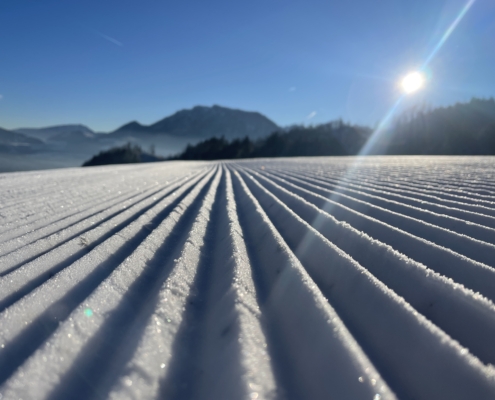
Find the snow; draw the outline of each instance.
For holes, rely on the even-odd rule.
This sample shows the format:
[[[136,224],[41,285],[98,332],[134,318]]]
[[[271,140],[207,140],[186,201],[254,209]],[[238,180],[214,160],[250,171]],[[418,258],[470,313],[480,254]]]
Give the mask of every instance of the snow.
[[[495,399],[495,303],[495,158],[486,157],[337,157],[329,158],[264,159],[229,162],[174,162],[0,174],[0,399],[238,399]]]

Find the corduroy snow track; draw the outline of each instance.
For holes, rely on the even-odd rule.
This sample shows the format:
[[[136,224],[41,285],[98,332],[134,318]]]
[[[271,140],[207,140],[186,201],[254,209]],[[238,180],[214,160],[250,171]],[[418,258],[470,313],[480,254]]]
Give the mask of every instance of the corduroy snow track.
[[[207,162],[172,162],[0,174],[0,399],[288,399],[460,399],[495,399],[495,236],[495,157],[336,157]]]

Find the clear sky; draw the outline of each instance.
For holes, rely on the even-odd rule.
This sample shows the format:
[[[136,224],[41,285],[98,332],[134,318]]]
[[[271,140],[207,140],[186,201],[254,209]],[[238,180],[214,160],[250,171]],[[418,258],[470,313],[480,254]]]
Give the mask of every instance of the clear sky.
[[[407,72],[422,65],[468,0],[350,0],[344,1],[294,0],[188,0],[174,1],[152,0],[1,0],[0,6],[0,126],[5,128],[36,127],[68,123],[82,123],[97,131],[109,131],[133,119],[148,125],[182,108],[217,104],[229,107],[260,111],[280,125],[326,122],[340,117],[347,121],[375,126],[388,111],[399,95],[397,81]],[[429,65],[430,79],[425,90],[412,96],[404,103],[423,102],[435,106],[470,100],[472,96],[485,97],[495,96],[495,2],[491,0],[476,0]]]

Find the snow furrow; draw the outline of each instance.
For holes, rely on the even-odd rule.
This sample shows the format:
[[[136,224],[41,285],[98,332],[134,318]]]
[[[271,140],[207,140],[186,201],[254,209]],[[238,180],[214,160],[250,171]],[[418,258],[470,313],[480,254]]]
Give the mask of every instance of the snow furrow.
[[[283,240],[241,178],[235,174],[234,189],[241,213],[240,221],[243,226],[243,233],[249,247],[248,251],[263,293],[261,297],[262,312],[266,316],[268,333],[283,381],[286,385],[289,398],[301,398],[322,399],[347,397],[355,399],[368,398],[382,399],[393,398],[392,393],[349,332],[337,314]]]
[[[467,185],[460,187],[450,184],[448,178],[443,178],[440,180],[430,177],[427,179],[412,179],[407,181],[401,180],[401,186],[413,190],[417,190],[424,193],[436,193],[442,197],[442,195],[455,195],[454,198],[461,198],[465,200],[472,200],[477,198],[491,202],[493,202],[495,196],[495,192],[491,191],[485,189],[484,194],[478,193],[479,189],[478,188]],[[395,181],[383,182],[382,180],[381,184],[385,186],[392,185],[398,185],[393,183]]]
[[[88,253],[107,239],[111,238],[113,234],[124,235],[128,238],[129,243],[136,240],[141,236],[146,235],[157,225],[157,221],[161,221],[171,206],[181,200],[190,190],[197,181],[193,181],[188,185],[184,185],[177,190],[167,190],[168,196],[157,202],[153,201],[148,204],[135,205],[119,215],[86,233],[82,236],[76,238],[56,247],[52,250],[28,263],[1,276],[0,281],[0,310],[6,307],[16,299],[21,297],[48,278],[54,275]],[[133,232],[130,236],[131,228]],[[120,232],[124,227],[124,231]]]
[[[135,205],[124,202],[101,212],[92,214],[87,218],[77,223],[64,227],[57,232],[48,235],[40,239],[28,244],[21,248],[17,248],[16,243],[23,242],[19,239],[1,245],[6,247],[5,255],[0,256],[0,275],[7,270],[11,270],[20,265],[34,259],[59,246],[76,238],[80,247],[86,247],[92,242],[84,234],[88,231],[100,225],[108,222],[115,227],[122,223],[121,216],[126,216],[130,213],[124,212],[129,208],[138,210],[141,206],[145,209],[151,206],[148,204],[156,204],[172,190],[176,188],[178,184],[173,184],[170,189],[167,187],[161,190],[161,193],[155,193],[155,196],[145,199]],[[8,252],[12,247],[16,248],[14,251]],[[187,181],[182,183],[187,185]]]
[[[434,187],[435,183],[441,182],[439,189],[439,194],[444,194],[443,188],[447,188],[451,191],[461,187],[457,185],[448,185],[449,182],[462,182],[463,185],[475,189],[480,187],[478,186],[469,185],[469,177],[450,177],[447,170],[442,170],[428,166],[425,169],[431,168],[433,172],[425,175],[424,170],[420,170],[412,168],[407,172],[402,168],[392,170],[385,168],[381,162],[378,168],[359,169],[359,174],[350,173],[344,169],[335,169],[331,171],[327,170],[319,175],[336,179],[341,180],[355,181],[364,183],[369,182],[379,186],[384,186],[393,189],[402,189],[415,191],[419,188],[426,193],[432,187]],[[471,202],[471,196],[464,195],[466,200]],[[301,171],[308,171],[308,169],[300,168]],[[442,178],[437,179],[438,175]],[[486,185],[483,190],[486,190]],[[450,192],[447,189],[446,193]]]
[[[261,175],[254,172],[261,180],[252,179],[278,201],[280,201],[279,213],[284,214],[283,221],[294,219],[296,214],[314,229],[354,259],[408,302],[419,312],[465,346],[484,362],[495,364],[495,351],[491,350],[489,344],[495,334],[495,307],[492,302],[442,276],[399,253],[389,246],[375,240],[344,223],[338,221],[330,215]]]
[[[177,321],[175,335],[181,338],[174,345],[167,318],[173,315],[177,306],[174,302],[173,283],[168,282],[161,292],[159,301],[135,355],[126,367],[127,374],[120,378],[109,398],[166,398],[250,398],[253,393],[262,398],[274,398],[276,389],[265,347],[266,343],[259,321],[260,315],[247,258],[240,239],[239,225],[236,219],[235,208],[227,208],[227,203],[234,204],[229,174],[227,170],[221,183],[205,234],[204,246],[212,248],[211,253],[204,254],[199,262],[197,278],[191,281],[192,293],[189,297],[181,321]],[[160,359],[156,360],[155,348],[161,353]],[[184,255],[180,255],[181,264],[185,262]],[[134,382],[132,386],[126,385],[130,381]],[[176,349],[174,353],[171,348],[172,344]]]
[[[196,400],[265,399],[274,400],[325,399],[495,399],[495,249],[495,157],[316,157],[310,158],[241,160],[213,162],[169,162],[0,174],[0,399],[181,399]]]
[[[481,362],[472,356],[456,342],[452,340],[345,253],[329,242],[316,231],[309,229],[308,225],[298,218],[289,219],[284,210],[263,193],[258,192],[257,198],[286,241],[352,333],[359,341],[375,366],[400,398],[427,398],[444,399],[485,398],[492,398],[495,394],[495,383],[491,369],[485,368]],[[250,181],[249,188],[257,188]],[[388,318],[393,318],[395,324],[391,322]]]
[[[124,387],[135,382],[123,371],[127,371],[126,361],[132,357],[133,349],[140,346],[138,339],[142,334],[146,345],[152,345],[153,359],[150,364],[140,365],[139,373],[148,383],[153,377],[146,373],[152,369],[161,375],[167,371],[175,340],[185,314],[184,310],[193,295],[195,279],[198,272],[205,235],[221,174],[218,170],[216,176],[196,203],[181,203],[182,215],[178,216],[189,229],[183,229],[175,235],[165,220],[163,224],[171,238],[160,238],[163,247],[154,252],[148,245],[144,249],[140,246],[108,279],[108,288],[102,284],[85,302],[84,307],[89,307],[95,311],[92,326],[84,331],[83,348],[79,349],[78,354],[71,348],[74,363],[62,378],[64,383],[53,391],[49,397],[53,399],[64,398],[78,399],[95,398],[104,398],[119,377]],[[90,349],[94,346],[99,346],[101,350],[98,358],[88,358],[86,349]],[[54,345],[66,348],[67,344],[63,335],[54,338]],[[125,348],[123,352],[117,353],[112,349]],[[106,313],[111,314],[106,318],[100,318],[95,314],[100,314],[104,317]],[[147,339],[150,334],[154,337],[151,343]],[[76,335],[78,331],[67,326]],[[171,215],[173,224],[177,217]],[[151,396],[155,397],[159,394],[151,392]],[[110,302],[108,292],[112,292]],[[105,302],[105,310],[100,308]],[[150,385],[152,389],[157,389],[154,385]]]
[[[111,175],[99,180],[94,178],[75,181],[59,182],[56,186],[56,190],[44,194],[40,192],[33,200],[29,199],[25,201],[21,196],[14,208],[15,212],[4,211],[6,215],[0,231],[10,231],[13,227],[22,228],[18,225],[32,225],[43,218],[50,218],[61,219],[60,216],[69,216],[74,214],[74,207],[82,207],[80,211],[90,208],[92,204],[97,205],[105,201],[130,196],[143,190],[165,184],[174,179],[184,177],[184,174],[167,173],[156,176],[156,173],[148,174],[144,177],[131,174],[125,174],[121,172],[115,176]],[[199,172],[197,168],[187,168],[190,173]],[[44,186],[47,182],[39,182],[39,186]]]
[[[105,241],[79,260],[52,277],[37,289],[0,313],[0,326],[5,327],[0,333],[0,382],[15,371],[15,375],[0,388],[0,393],[14,391],[6,397],[44,398],[60,381],[61,375],[72,363],[91,333],[97,331],[103,323],[107,314],[116,307],[132,282],[139,278],[150,260],[154,259],[154,269],[160,269],[159,257],[153,258],[166,239],[173,235],[173,230],[190,206],[202,200],[201,194],[211,177],[210,173],[181,201],[157,227],[150,232],[145,228],[150,220],[150,215],[144,215],[117,234]],[[99,294],[94,302],[89,302],[86,298],[94,291],[93,295]],[[145,236],[138,234],[136,240],[136,231],[145,231]],[[37,381],[36,385],[25,385],[30,381]],[[22,367],[14,371],[18,364]],[[60,344],[60,348],[56,348],[56,343]],[[65,322],[59,326],[60,320]],[[139,292],[133,296],[139,296]]]
[[[495,194],[494,190],[488,190],[489,186],[483,189],[484,194],[476,192],[480,190],[480,186],[471,185],[468,181],[464,181],[462,187],[457,186],[455,183],[459,184],[459,179],[454,179],[447,176],[443,176],[440,179],[435,175],[416,177],[410,177],[407,181],[403,179],[396,180],[390,179],[385,181],[377,174],[366,176],[373,176],[374,179],[384,185],[396,185],[398,184],[393,182],[399,182],[402,187],[426,193],[436,193],[441,196],[445,195],[454,197],[463,198],[467,200],[478,197],[489,201],[493,201]]]
[[[2,244],[1,255],[4,255],[26,245],[31,244],[37,240],[47,238],[52,235],[56,235],[58,240],[66,240],[74,235],[79,234],[98,223],[102,223],[126,209],[141,201],[150,198],[159,198],[164,189],[160,188],[153,188],[149,194],[147,189],[138,194],[133,193],[132,195],[126,198],[113,199],[109,202],[101,203],[96,206],[72,216],[53,222],[45,220],[37,223],[38,227],[35,228],[24,225],[23,229],[30,229],[29,233],[23,234],[18,231],[15,232],[11,231],[8,234],[9,239],[5,241],[7,235],[0,236],[0,240],[5,240]],[[176,185],[172,181],[171,184],[164,187]]]
[[[333,202],[340,204],[360,213],[380,221],[388,225],[396,227],[415,236],[420,237],[444,247],[449,248],[472,259],[488,265],[495,265],[495,245],[453,232],[443,228],[418,220],[414,218],[391,211],[334,191],[302,180],[298,178],[287,178],[291,181],[293,181],[317,194],[328,197]]]
[[[437,245],[422,238],[412,235],[393,226],[358,212],[331,200],[326,197],[278,178],[281,185],[296,193],[306,200],[327,212],[338,220],[346,222],[358,230],[362,231],[371,237],[389,245],[400,252],[439,273],[451,278],[476,292],[480,292],[491,300],[495,302],[495,270],[489,266],[475,261],[451,250]]]
[[[379,196],[387,200],[396,202],[403,205],[421,209],[425,211],[430,211],[437,214],[449,216],[488,227],[495,228],[495,217],[474,211],[465,210],[458,207],[449,206],[433,203],[423,200],[416,199],[412,197],[399,194],[389,191],[380,186],[361,183],[359,185],[346,183],[344,180],[330,180],[326,178],[318,177],[319,178],[303,175],[303,179],[307,179],[311,181],[316,182],[321,185],[322,181],[326,183],[342,185],[346,185],[370,194]],[[295,177],[302,178],[299,175]]]
[[[491,216],[495,216],[495,208],[492,202],[485,204],[480,204],[482,201],[470,201],[468,204],[458,200],[451,200],[443,199],[437,196],[422,194],[418,193],[418,191],[413,191],[402,188],[399,184],[393,187],[387,187],[387,190],[393,193],[414,199],[423,203],[429,204],[430,203],[436,203],[476,213],[485,214]],[[344,181],[353,181],[354,174],[349,177],[345,177],[340,180]],[[383,188],[383,186],[367,183],[370,186],[376,188]]]

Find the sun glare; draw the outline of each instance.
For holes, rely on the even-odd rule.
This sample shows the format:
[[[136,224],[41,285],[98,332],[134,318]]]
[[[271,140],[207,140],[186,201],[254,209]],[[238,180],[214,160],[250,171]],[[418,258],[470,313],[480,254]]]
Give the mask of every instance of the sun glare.
[[[412,72],[406,75],[401,81],[401,86],[404,92],[408,94],[411,93],[415,92],[422,88],[424,86],[425,80],[424,76],[422,73],[415,71],[417,72]]]

